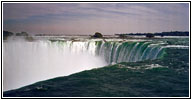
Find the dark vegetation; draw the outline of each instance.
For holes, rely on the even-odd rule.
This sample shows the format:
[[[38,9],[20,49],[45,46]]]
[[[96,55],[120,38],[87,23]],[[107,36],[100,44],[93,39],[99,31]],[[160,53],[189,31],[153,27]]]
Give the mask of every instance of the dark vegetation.
[[[125,35],[123,36],[141,36],[146,35],[144,36],[149,37],[162,36],[160,37],[167,36],[189,36],[189,32],[176,31],[173,31],[169,32],[165,32],[157,33],[153,33],[153,36],[152,33],[131,33],[119,34],[115,34],[119,36]],[[149,36],[149,34],[150,34],[150,35]]]
[[[3,40],[7,40],[9,38],[7,37],[14,36],[20,36],[24,37],[27,41],[33,41],[34,40],[32,36],[30,36],[27,32],[15,33],[17,34],[7,31],[3,31]]]
[[[128,36],[121,34],[119,34],[119,38],[123,38],[122,39],[128,38]]]
[[[16,33],[16,36],[28,36],[28,33],[26,32],[22,32],[20,33]]]
[[[18,89],[4,92],[3,95],[5,97],[188,97],[189,95],[189,49],[183,49],[167,48],[163,57],[159,59],[153,60],[149,60],[137,62],[124,62],[117,64],[96,69],[89,70],[63,77],[60,77],[44,81],[38,82],[34,84]],[[170,45],[189,45],[186,39],[182,39],[178,38],[179,39],[163,39]],[[160,67],[156,68],[146,69],[144,65],[149,65],[151,64],[158,64],[165,67]],[[15,34],[10,33],[12,32],[5,31],[5,35],[3,31],[3,36],[7,37]]]
[[[167,36],[189,36],[189,32],[173,31],[172,32],[168,32],[154,33],[132,33],[118,34],[114,34],[117,35],[121,38],[125,39],[129,37],[130,39],[131,37],[129,36],[141,36],[145,35],[147,38],[152,38],[156,36],[162,36],[160,37]],[[26,32],[17,33],[15,34],[11,32],[7,31],[3,31],[3,39],[5,40],[10,36],[15,36],[13,35],[18,36],[28,36],[30,35]],[[103,36],[100,32],[96,32],[95,34],[90,37],[94,38],[103,38]],[[53,36],[53,34],[37,34],[34,36]],[[63,36],[60,34],[54,34],[54,36]]]
[[[68,76],[64,77],[60,77],[40,82],[15,90],[4,92],[2,96],[9,97],[67,97],[188,97],[189,95],[189,71],[188,73],[189,67],[189,53],[188,49],[180,49],[169,48],[165,49],[165,53],[166,52],[163,58],[158,59],[154,60],[149,60],[138,62],[128,62],[130,63],[125,62],[118,64],[96,69],[85,71]],[[145,65],[149,65],[152,64],[158,64],[164,66],[164,67],[145,69]],[[138,66],[141,69],[137,69]]]
[[[146,37],[151,38],[155,37],[154,36],[154,34],[150,33],[146,34]]]
[[[97,32],[91,37],[98,38],[102,38],[103,36],[101,33]]]
[[[63,36],[63,34],[35,34],[35,36]]]
[[[6,40],[9,36],[13,36],[14,34],[14,33],[7,31],[3,31],[3,40]]]
[[[3,31],[3,39],[5,39],[5,40],[10,36],[15,36],[13,35],[18,36],[29,36],[27,32],[16,33],[16,34],[12,32],[7,31]]]

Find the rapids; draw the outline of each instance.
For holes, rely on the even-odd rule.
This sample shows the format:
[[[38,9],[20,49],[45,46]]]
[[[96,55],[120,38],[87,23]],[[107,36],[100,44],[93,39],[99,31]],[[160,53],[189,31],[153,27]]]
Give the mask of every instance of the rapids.
[[[3,90],[6,91],[11,89],[15,89],[35,82],[44,80],[60,76],[66,76],[78,72],[85,70],[102,67],[108,65],[121,62],[133,62],[145,60],[150,59],[155,59],[162,56],[163,52],[163,48],[160,43],[155,44],[150,41],[121,41],[109,40],[111,41],[93,40],[90,39],[86,40],[75,41],[71,40],[61,40],[55,41],[43,40],[39,40],[31,42],[23,41],[7,41],[3,43]]]

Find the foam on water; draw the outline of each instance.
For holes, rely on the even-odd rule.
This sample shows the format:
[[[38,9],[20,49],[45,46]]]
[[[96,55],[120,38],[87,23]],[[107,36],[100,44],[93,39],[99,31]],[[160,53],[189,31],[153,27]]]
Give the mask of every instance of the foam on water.
[[[95,49],[94,45],[90,45],[90,51],[88,54],[84,45],[88,45],[85,43],[74,43],[72,48],[71,49],[66,46],[67,47],[58,46],[57,44],[53,44],[47,41],[29,42],[19,41],[16,41],[12,42],[5,42],[3,45],[3,89],[4,91],[21,87],[35,82],[55,77],[62,76],[70,75],[70,74],[82,71],[100,67],[107,65],[107,64],[101,57],[97,56],[94,56],[90,53],[94,53],[92,49]]]
[[[162,55],[162,51],[161,46],[157,44],[153,44],[149,41],[136,40],[124,41],[120,41],[118,38],[116,42],[115,39],[111,39],[104,41],[101,39],[90,39],[78,40],[70,39],[72,40],[67,39],[50,41],[43,39],[38,41],[28,42],[21,39],[20,38],[18,42],[17,39],[13,41],[7,41],[3,43],[3,89],[4,91],[17,88],[34,83],[35,82],[60,76],[66,76],[78,72],[95,68],[102,67],[106,65],[122,62],[133,62],[151,59],[155,59]]]
[[[178,48],[185,49],[189,48],[189,46],[183,45],[167,45],[163,47],[166,48]]]

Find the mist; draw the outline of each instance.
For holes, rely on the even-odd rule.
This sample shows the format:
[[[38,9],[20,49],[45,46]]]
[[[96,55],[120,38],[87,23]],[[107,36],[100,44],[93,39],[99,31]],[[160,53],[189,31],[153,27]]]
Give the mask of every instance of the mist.
[[[41,41],[29,42],[22,40],[10,40],[3,43],[3,91],[5,91],[18,88],[40,81],[52,78],[61,76],[65,76],[78,72],[91,69],[105,66],[107,63],[100,57],[93,55],[93,49],[91,53],[90,51],[92,50],[86,51],[86,49],[79,43],[77,43],[74,47],[70,48],[66,46],[54,44],[49,41],[45,40]]]

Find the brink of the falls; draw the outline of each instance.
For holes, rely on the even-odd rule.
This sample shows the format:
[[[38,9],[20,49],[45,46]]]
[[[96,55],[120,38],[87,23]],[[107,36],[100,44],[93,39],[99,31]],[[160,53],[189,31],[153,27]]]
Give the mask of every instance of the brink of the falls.
[[[78,72],[91,69],[105,66],[111,64],[123,62],[133,62],[145,60],[150,59],[155,59],[159,57],[163,54],[163,47],[159,44],[155,44],[149,41],[126,41],[122,42],[122,41],[111,40],[107,41],[87,39],[88,40],[82,40],[78,41],[68,40],[51,41],[47,40],[39,40],[31,42],[13,40],[15,41],[7,41],[3,43],[3,90],[6,91],[11,89],[15,89],[35,82],[44,80],[60,76],[66,76]]]

